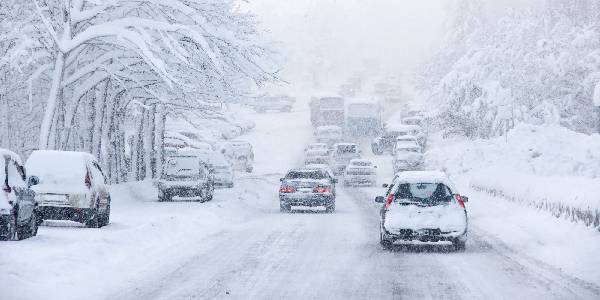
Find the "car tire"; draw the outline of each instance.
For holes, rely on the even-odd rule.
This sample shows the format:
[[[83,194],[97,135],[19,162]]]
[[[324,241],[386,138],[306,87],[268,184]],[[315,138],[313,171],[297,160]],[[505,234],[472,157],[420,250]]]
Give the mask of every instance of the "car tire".
[[[32,213],[32,215],[27,223],[28,224],[22,225],[24,226],[17,227],[17,240],[23,240],[33,236],[37,235],[37,224],[36,220],[35,213]]]
[[[393,247],[393,243],[388,240],[385,239],[380,225],[380,243],[384,250],[391,250]]]
[[[326,207],[326,213],[334,213],[335,211],[335,202],[332,203],[327,206]]]
[[[158,202],[170,202],[171,200],[171,196],[167,193],[166,193],[159,191],[158,198]]]
[[[466,250],[466,241],[461,240],[457,238],[453,241],[453,245],[455,249],[455,251],[460,252],[462,252]]]
[[[9,220],[10,226],[8,230],[5,234],[1,235],[0,236],[0,240],[5,241],[14,240],[16,235],[17,228],[16,222],[16,218],[15,214],[11,213]]]
[[[102,227],[101,220],[101,216],[99,212],[99,200],[96,200],[96,207],[90,209],[91,212],[87,220],[85,220],[85,226],[88,228],[100,228]]]
[[[252,173],[253,172],[253,168],[252,167],[248,167],[245,169],[247,173]]]
[[[108,201],[106,210],[104,214],[103,213],[100,221],[101,223],[101,227],[109,225],[110,221],[111,200],[110,198],[110,196],[107,201]]]
[[[282,203],[280,203],[280,212],[285,213],[290,213],[291,211],[291,205],[287,205]]]

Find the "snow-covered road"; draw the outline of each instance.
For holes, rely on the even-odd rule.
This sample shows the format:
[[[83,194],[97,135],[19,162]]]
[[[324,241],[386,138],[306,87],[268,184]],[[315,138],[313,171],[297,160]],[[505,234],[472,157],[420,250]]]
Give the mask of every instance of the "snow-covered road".
[[[327,214],[316,211],[297,211],[291,214],[280,214],[277,196],[278,179],[287,168],[296,166],[302,157],[302,150],[312,135],[306,111],[287,114],[256,115],[258,128],[247,137],[253,142],[256,150],[256,167],[253,175],[238,175],[235,189],[219,191],[212,203],[157,203],[151,185],[143,183],[117,187],[112,225],[100,230],[69,227],[42,227],[38,236],[30,240],[0,244],[0,299],[267,299],[516,299],[600,299],[600,288],[594,283],[587,283],[569,276],[508,246],[501,240],[486,233],[476,222],[472,223],[466,252],[446,252],[443,247],[384,250],[378,243],[378,205],[373,202],[374,196],[383,191],[379,188],[339,188],[335,214]],[[392,177],[387,157],[377,157],[382,182]]]

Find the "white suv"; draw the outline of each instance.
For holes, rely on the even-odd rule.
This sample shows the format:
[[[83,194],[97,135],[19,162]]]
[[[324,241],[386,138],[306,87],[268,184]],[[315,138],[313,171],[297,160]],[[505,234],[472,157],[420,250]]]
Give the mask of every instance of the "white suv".
[[[384,248],[391,248],[394,243],[415,241],[432,243],[449,242],[453,244],[456,250],[464,250],[467,238],[468,220],[465,204],[469,199],[459,194],[453,184],[444,173],[438,172],[416,171],[408,171],[397,174],[392,185],[388,187],[388,191],[385,197],[381,196],[376,198],[376,203],[382,203],[380,229],[380,241]]]
[[[111,199],[106,178],[96,159],[93,155],[82,152],[38,150],[32,153],[26,163],[26,168],[31,175],[39,178],[39,184],[33,187],[36,194],[36,200],[39,206],[38,222],[49,219],[60,220],[69,220],[83,223],[88,227],[99,228],[109,224],[110,220],[110,207]]]

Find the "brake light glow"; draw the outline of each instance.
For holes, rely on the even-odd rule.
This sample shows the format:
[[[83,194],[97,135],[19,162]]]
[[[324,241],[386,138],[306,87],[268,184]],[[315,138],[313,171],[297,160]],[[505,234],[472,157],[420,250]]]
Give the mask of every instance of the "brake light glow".
[[[464,201],[463,201],[461,196],[459,194],[455,194],[457,195],[454,195],[455,200],[459,205],[460,206],[464,209],[465,207]]]
[[[295,192],[295,188],[291,186],[282,186],[279,191],[281,193],[291,193]]]
[[[315,193],[329,193],[331,191],[330,187],[315,187],[314,190]]]
[[[388,197],[388,199],[387,199],[385,207],[386,209],[389,208],[389,207],[393,201],[394,197],[394,194],[390,194]]]

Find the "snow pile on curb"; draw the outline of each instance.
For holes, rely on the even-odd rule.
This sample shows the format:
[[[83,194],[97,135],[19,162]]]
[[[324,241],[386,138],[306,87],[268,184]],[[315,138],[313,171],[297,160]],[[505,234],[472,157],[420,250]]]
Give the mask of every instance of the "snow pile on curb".
[[[554,216],[585,223],[587,226],[600,227],[600,162],[600,136],[580,134],[556,125],[538,126],[521,124],[509,133],[508,138],[502,137],[489,140],[451,140],[437,141],[438,145],[425,155],[429,165],[461,174],[469,173],[469,185],[475,189],[551,212]]]

